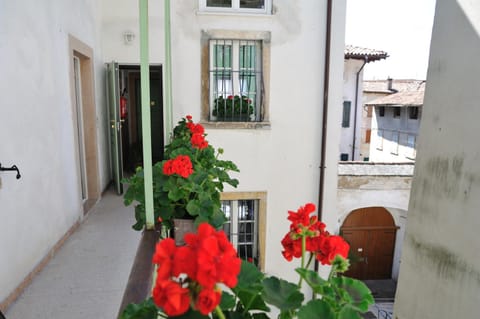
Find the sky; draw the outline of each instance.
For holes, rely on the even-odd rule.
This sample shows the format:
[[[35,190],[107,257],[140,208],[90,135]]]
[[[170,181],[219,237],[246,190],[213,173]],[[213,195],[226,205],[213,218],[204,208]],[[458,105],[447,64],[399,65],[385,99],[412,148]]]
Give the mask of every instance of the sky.
[[[387,59],[375,62],[371,62],[366,65],[364,71],[364,79],[385,79],[389,77],[396,79],[414,79],[425,80],[428,66],[428,61],[435,6],[435,0],[347,0],[346,32],[345,37],[346,44],[384,51],[388,53]]]

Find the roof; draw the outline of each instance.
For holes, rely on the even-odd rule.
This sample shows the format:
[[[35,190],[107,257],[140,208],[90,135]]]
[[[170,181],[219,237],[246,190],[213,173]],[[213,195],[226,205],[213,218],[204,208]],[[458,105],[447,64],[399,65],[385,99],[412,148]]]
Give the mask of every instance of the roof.
[[[425,80],[407,79],[388,79],[384,80],[363,80],[363,93],[385,93],[389,94],[394,93],[400,91],[415,91],[421,88],[422,84],[424,87],[425,83]],[[391,81],[391,86],[389,89],[389,81]]]
[[[425,81],[421,81],[421,83],[417,83],[417,85],[407,85],[402,88],[405,90],[394,93],[378,98],[366,103],[366,105],[375,106],[394,106],[398,107],[413,106],[422,106],[424,97],[425,87]]]
[[[344,51],[344,58],[347,59],[356,59],[365,60],[368,62],[377,61],[382,59],[386,59],[388,57],[387,53],[383,51],[365,48],[348,45],[346,45]]]

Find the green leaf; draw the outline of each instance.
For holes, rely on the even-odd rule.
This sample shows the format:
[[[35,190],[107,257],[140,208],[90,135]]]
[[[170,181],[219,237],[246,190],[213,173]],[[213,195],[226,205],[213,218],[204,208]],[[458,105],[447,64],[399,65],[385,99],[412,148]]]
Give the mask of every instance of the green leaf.
[[[342,308],[338,314],[337,318],[340,319],[362,319],[362,318],[358,312],[350,307],[346,306]]]
[[[223,290],[221,298],[220,307],[222,310],[233,309],[231,308],[235,307],[235,297],[229,293]]]
[[[325,288],[328,288],[329,284],[329,282],[320,277],[318,273],[312,270],[310,270],[302,268],[297,268],[296,271],[306,282],[312,289],[315,293],[321,294],[323,295]]]
[[[168,316],[168,318],[185,319],[209,319],[209,317],[201,314],[200,312],[196,311],[195,311],[190,308],[186,313],[178,316]]]
[[[124,310],[118,319],[157,319],[158,310],[154,303],[151,298],[139,304],[129,304]]]
[[[200,202],[197,200],[190,200],[187,205],[186,208],[186,209],[190,215],[195,216],[199,215],[201,212],[201,207],[202,209]]]
[[[261,282],[264,277],[264,275],[255,265],[244,260],[242,260],[241,268],[240,272],[238,276],[238,281],[237,286],[233,289],[234,291],[243,290],[251,290],[254,286],[256,290],[261,291],[263,287],[262,288]]]
[[[369,305],[374,304],[374,299],[368,287],[362,282],[358,280],[352,278],[346,277],[341,276],[341,277],[332,278],[331,280],[332,284],[343,290],[348,294],[348,298],[345,296],[340,296],[348,303],[350,307],[361,312],[367,312]]]
[[[272,276],[263,280],[264,289],[262,294],[266,302],[275,306],[282,311],[287,310],[296,309],[300,307],[304,299],[304,295],[300,292],[298,286],[281,279]]]
[[[248,291],[240,291],[237,295],[243,307],[241,307],[247,311],[256,310],[269,311],[270,309],[265,302],[260,292]]]
[[[335,313],[329,304],[322,300],[317,299],[310,301],[305,305],[300,308],[298,312],[298,319],[311,319],[315,318],[328,319],[336,319]]]

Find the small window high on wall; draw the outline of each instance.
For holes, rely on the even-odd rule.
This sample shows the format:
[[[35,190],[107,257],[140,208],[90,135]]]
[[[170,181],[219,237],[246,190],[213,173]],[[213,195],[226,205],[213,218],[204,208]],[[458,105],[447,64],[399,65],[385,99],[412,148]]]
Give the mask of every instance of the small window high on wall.
[[[271,0],[199,0],[199,7],[201,11],[213,11],[234,12],[245,13],[270,14],[271,10]]]
[[[342,127],[346,128],[349,127],[350,127],[350,121],[351,105],[351,101],[344,101],[343,104],[343,110],[342,123]]]

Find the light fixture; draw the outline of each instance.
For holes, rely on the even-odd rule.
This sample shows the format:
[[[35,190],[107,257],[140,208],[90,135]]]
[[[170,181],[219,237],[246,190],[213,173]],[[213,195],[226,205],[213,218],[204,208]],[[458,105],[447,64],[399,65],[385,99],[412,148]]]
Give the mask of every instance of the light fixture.
[[[127,45],[128,45],[132,44],[135,37],[135,34],[131,31],[125,31],[123,34],[124,43]]]

